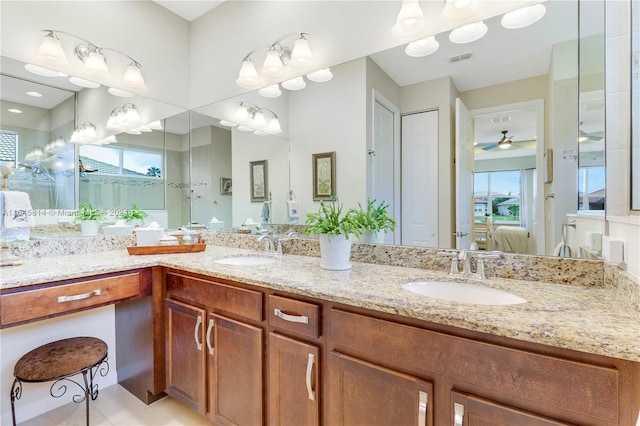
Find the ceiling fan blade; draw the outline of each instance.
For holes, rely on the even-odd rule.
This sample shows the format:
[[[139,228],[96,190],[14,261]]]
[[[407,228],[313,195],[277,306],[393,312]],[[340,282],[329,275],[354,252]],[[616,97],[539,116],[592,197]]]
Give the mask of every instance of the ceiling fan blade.
[[[498,147],[498,143],[492,143],[485,146],[481,147],[482,150],[487,151],[494,149]]]

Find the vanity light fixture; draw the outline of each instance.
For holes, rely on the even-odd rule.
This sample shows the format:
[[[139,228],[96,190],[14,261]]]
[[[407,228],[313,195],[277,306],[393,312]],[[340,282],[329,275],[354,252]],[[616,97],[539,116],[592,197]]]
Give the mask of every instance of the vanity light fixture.
[[[422,39],[409,43],[405,49],[405,53],[409,56],[414,57],[422,57],[430,55],[434,53],[438,50],[439,46],[438,42],[433,35],[423,39]]]
[[[236,83],[238,86],[249,89],[256,89],[265,80],[279,80],[284,79],[288,74],[292,75],[302,70],[308,69],[312,67],[314,62],[307,38],[308,34],[303,32],[299,33],[295,32],[281,36],[270,45],[262,45],[255,48],[244,57]],[[251,57],[254,53],[264,48],[268,50],[259,74]],[[284,40],[297,35],[293,47],[283,45]]]
[[[397,16],[395,25],[392,28],[392,35],[396,38],[402,40],[410,39],[420,35],[426,30],[426,21],[424,17],[424,14],[417,0],[401,0],[401,8]]]
[[[100,47],[83,38],[64,31],[47,29],[42,31],[46,33],[38,50],[37,58],[44,64],[60,68],[68,63],[65,51],[59,36],[64,35],[82,42],[74,47],[74,52],[76,57],[84,63],[85,74],[100,81],[110,80],[111,77],[105,56],[105,52],[115,53],[126,58],[128,64],[119,84],[128,90],[139,91],[146,91],[147,87],[141,72],[141,67],[140,63],[122,51],[106,47]],[[29,70],[37,73],[38,69],[43,67],[32,66],[34,70]],[[51,70],[49,76],[55,76]]]
[[[472,24],[468,24],[453,30],[449,35],[449,40],[453,43],[460,44],[464,44],[473,42],[478,40],[484,36],[487,32],[488,28],[483,21],[480,21]]]
[[[480,9],[481,5],[481,0],[445,0],[445,5],[441,13],[441,18],[445,21],[450,23],[459,24],[466,22],[473,18]]]
[[[87,144],[92,143],[97,141],[97,133],[96,126],[90,122],[86,122],[80,126],[81,127],[76,128],[71,137],[70,142],[77,144]]]
[[[137,135],[163,129],[161,122],[157,120],[147,124],[141,124],[142,122],[139,112],[134,104],[130,103],[126,103],[121,107],[114,108],[111,113],[105,126],[106,130],[118,132],[123,132],[134,135]]]
[[[511,29],[517,29],[526,27],[533,24],[542,18],[546,12],[546,7],[542,4],[537,4],[526,7],[504,14],[501,20],[501,23],[504,28]]]
[[[236,119],[240,124],[226,120],[220,120],[220,125],[227,127],[237,127],[238,130],[246,132],[253,132],[257,135],[279,135],[282,131],[277,114],[271,110],[266,108],[262,108],[250,102],[243,101],[238,104],[235,115]],[[269,112],[272,116],[267,123],[264,113]]]

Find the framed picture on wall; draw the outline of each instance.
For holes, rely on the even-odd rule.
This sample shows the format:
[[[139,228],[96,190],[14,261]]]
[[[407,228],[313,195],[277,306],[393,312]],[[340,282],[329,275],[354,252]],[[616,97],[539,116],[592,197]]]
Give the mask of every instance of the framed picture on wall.
[[[268,187],[267,160],[262,160],[260,161],[254,161],[250,162],[250,186],[251,202],[262,202],[267,201]]]
[[[312,154],[312,158],[313,162],[312,166],[313,174],[313,201],[325,200],[329,200],[336,195],[335,178],[335,164],[336,154],[335,151],[326,153]]]
[[[231,195],[232,193],[232,179],[230,178],[225,178],[221,177],[220,180],[220,194],[223,195]]]

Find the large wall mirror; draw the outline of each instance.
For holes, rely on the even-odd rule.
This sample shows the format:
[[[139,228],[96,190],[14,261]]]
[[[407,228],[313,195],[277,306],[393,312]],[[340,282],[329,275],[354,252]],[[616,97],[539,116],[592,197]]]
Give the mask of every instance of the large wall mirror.
[[[631,141],[631,208],[634,210],[640,210],[640,122],[637,118],[640,114],[640,4],[636,1],[631,1],[631,8],[632,15],[631,24],[631,62],[632,66],[631,73],[631,104],[632,118]]]
[[[446,247],[455,247],[459,242],[451,235],[459,230],[457,215],[462,203],[454,199],[464,189],[472,235],[480,249],[514,251],[538,255],[598,256],[598,248],[585,241],[586,234],[604,234],[604,35],[603,2],[546,2],[546,15],[531,27],[508,31],[500,25],[501,16],[485,20],[489,32],[481,41],[457,46],[448,40],[448,33],[435,35],[441,47],[433,54],[422,57],[408,57],[402,46],[332,67],[333,79],[325,83],[308,82],[304,90],[284,91],[277,107],[271,107],[273,100],[253,93],[231,100],[231,110],[244,100],[273,109],[289,122],[282,128],[289,141],[290,187],[298,196],[301,216],[318,208],[311,195],[311,155],[336,151],[337,195],[346,206],[354,207],[368,197],[387,202],[401,224],[393,235],[387,235],[386,243]],[[405,175],[418,156],[403,160],[399,143],[408,130],[400,131],[405,119],[436,111],[437,116],[433,130],[436,144],[425,150],[436,158],[431,167],[426,156],[413,169],[422,175]],[[452,159],[456,157],[455,98],[467,107],[472,125],[470,178],[458,176]],[[247,217],[261,216],[259,206],[236,216],[235,193],[249,186],[236,175],[237,163],[233,157],[233,191],[232,226],[237,226]],[[501,227],[525,238],[517,248],[487,244],[486,236]],[[196,113],[231,121],[220,103],[207,108],[219,108],[215,114],[197,108]],[[232,139],[231,150],[255,150]],[[239,170],[246,176],[250,159],[244,158]],[[212,200],[210,212],[221,208],[220,200]],[[502,150],[500,140],[508,139],[511,148]],[[411,179],[422,182],[411,189],[406,186]],[[285,207],[284,200],[274,199],[274,206]],[[193,151],[192,163],[202,156]],[[234,135],[242,133],[235,127],[229,131]]]

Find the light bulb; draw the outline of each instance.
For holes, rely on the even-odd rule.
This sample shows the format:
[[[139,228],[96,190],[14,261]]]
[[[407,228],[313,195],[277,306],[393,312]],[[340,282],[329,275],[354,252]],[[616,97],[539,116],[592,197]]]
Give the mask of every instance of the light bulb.
[[[261,71],[263,75],[270,78],[277,79],[283,78],[286,74],[279,52],[274,49],[268,51]]]
[[[236,81],[236,84],[241,87],[249,89],[253,89],[257,87],[259,83],[259,78],[254,63],[249,59],[245,59],[242,63],[240,72]]]
[[[289,63],[293,68],[302,69],[307,69],[313,66],[314,61],[310,50],[308,42],[303,35],[301,35],[295,42],[294,46]]]
[[[144,79],[142,75],[140,65],[134,62],[132,62],[127,68],[123,77],[122,82],[125,87],[129,89],[140,91],[146,91],[147,89]]]

